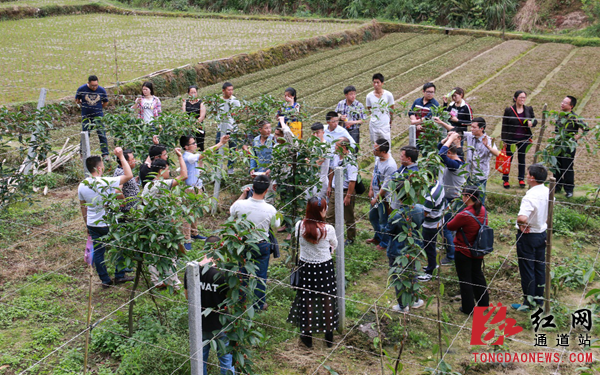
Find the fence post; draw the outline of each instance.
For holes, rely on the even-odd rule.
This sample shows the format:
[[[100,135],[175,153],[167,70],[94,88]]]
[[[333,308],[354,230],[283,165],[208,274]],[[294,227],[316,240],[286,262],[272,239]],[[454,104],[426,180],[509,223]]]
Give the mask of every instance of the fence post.
[[[409,128],[409,146],[417,147],[416,146],[416,126],[414,125],[410,125]]]
[[[551,280],[550,266],[551,262],[552,246],[553,220],[554,196],[556,183],[556,179],[554,177],[550,177],[549,194],[547,218],[547,237],[546,244],[545,267],[545,280],[544,299],[545,297],[544,306],[544,311],[547,315],[550,311],[550,302]]]
[[[91,155],[89,139],[89,132],[85,131],[81,131],[81,144],[80,148],[83,165],[84,172],[86,176],[90,176],[91,174],[87,169],[85,161]]]
[[[540,148],[544,134],[546,126],[546,117],[547,103],[545,103],[543,107],[542,118],[541,124],[540,131],[534,154],[534,159],[533,164],[537,163],[538,156],[538,152]]]
[[[190,351],[191,375],[203,375],[204,365],[202,354],[202,325],[201,302],[201,293],[200,268],[198,262],[188,262],[186,266],[188,299],[188,313],[189,331]]]
[[[344,204],[343,181],[343,167],[338,167],[334,170],[335,188],[335,226],[338,243],[336,254],[336,271],[337,291],[339,318],[338,332],[342,332],[345,327],[345,265],[344,242]]]
[[[222,157],[221,158],[222,164],[218,167],[217,171],[217,175],[215,180],[214,191],[214,195],[213,205],[211,211],[212,214],[215,214],[217,210],[217,205],[220,192],[222,171],[226,168],[226,160]],[[228,123],[223,123],[218,125],[219,127],[221,136],[225,135],[227,131],[228,127]],[[224,155],[224,147],[221,147],[217,152],[222,156]]]
[[[36,133],[31,134],[30,145],[26,159],[20,169],[23,174],[28,174],[33,164],[35,157],[35,153],[33,144],[35,144],[36,140]],[[42,109],[45,105],[46,95],[47,93],[47,89],[41,88],[37,106],[37,110]]]

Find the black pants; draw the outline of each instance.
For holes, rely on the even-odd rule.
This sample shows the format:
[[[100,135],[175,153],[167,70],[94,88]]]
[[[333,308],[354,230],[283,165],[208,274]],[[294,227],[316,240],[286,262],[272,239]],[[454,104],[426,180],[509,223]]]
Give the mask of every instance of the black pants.
[[[542,305],[543,301],[545,281],[545,261],[546,239],[546,230],[542,233],[524,233],[517,231],[516,241],[519,270],[521,278],[521,282],[525,305],[530,306],[531,304],[528,300],[528,296],[533,297],[538,305]]]
[[[564,150],[561,152],[561,156],[557,157],[557,165],[558,169],[556,177],[556,192],[560,192],[563,188],[566,193],[573,193],[574,187],[574,161],[576,149],[571,152],[570,150]]]
[[[464,313],[469,314],[473,311],[475,304],[478,306],[489,306],[489,295],[487,289],[487,284],[482,269],[483,259],[469,258],[460,251],[456,251],[455,256],[455,265],[460,284],[460,288],[462,304],[462,309]]]
[[[514,143],[517,147],[518,161],[518,180],[522,182],[525,178],[526,155],[527,146],[531,144],[528,139]],[[509,157],[513,156],[513,153],[511,147],[512,144],[507,144],[506,151],[507,156]],[[503,181],[508,182],[509,180],[509,175],[504,173],[503,177]]]
[[[422,233],[424,248],[427,258],[428,263],[425,272],[431,275],[436,268],[437,264],[436,257],[436,253],[437,235],[443,230],[435,228],[434,229],[422,227]]]
[[[194,134],[198,149],[201,151],[204,151],[205,145],[205,132],[198,131]]]

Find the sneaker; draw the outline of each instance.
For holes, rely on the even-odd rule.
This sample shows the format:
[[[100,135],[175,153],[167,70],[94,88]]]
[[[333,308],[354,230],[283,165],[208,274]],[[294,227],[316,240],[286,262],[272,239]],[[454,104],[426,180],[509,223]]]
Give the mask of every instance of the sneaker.
[[[198,235],[191,236],[192,239],[197,240],[206,240],[207,238],[207,237],[199,235]]]
[[[414,303],[413,304],[412,306],[411,304],[411,308],[415,308],[416,309],[421,307],[425,305],[425,304],[424,300],[420,299]]]
[[[344,244],[346,246],[352,245],[354,244],[354,240],[347,239]]]
[[[427,273],[427,266],[423,266],[423,272]],[[439,269],[439,265],[436,265],[435,269]]]
[[[506,189],[510,189],[510,185],[508,181],[506,181],[503,183],[503,187]]]
[[[392,308],[393,311],[403,313],[408,313],[409,311],[409,307],[407,306],[403,308],[402,308],[398,305],[394,305]]]
[[[113,281],[113,282],[115,285],[124,283],[134,281],[134,277],[130,276],[125,276],[121,278],[115,278]]]
[[[523,180],[519,180],[519,184],[520,188],[525,188],[526,186],[525,182]]]
[[[192,244],[190,243],[184,243],[184,247],[186,251],[191,251],[192,249]]]
[[[450,259],[447,256],[440,260],[441,265],[447,266],[448,265],[453,265],[454,263],[454,259]]]
[[[234,170],[232,166],[231,168],[228,169],[227,172],[229,175],[233,175],[234,174]]]
[[[525,312],[529,311],[529,306],[522,304],[514,303],[516,304],[511,304],[511,307],[516,310],[519,311]]]
[[[367,239],[365,242],[368,244],[379,245],[380,242],[378,240],[371,238],[372,239]]]
[[[427,282],[431,280],[433,275],[426,273],[425,274],[417,276],[417,280],[423,282]]]
[[[573,197],[573,193],[572,192],[568,192],[565,194],[566,198],[570,198]]]

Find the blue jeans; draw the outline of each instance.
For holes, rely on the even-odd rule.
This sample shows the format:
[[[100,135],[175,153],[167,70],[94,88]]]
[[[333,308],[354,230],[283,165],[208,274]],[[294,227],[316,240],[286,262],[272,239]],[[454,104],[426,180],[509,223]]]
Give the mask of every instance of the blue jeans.
[[[219,365],[221,374],[224,375],[230,374],[235,375],[235,370],[233,366],[232,354],[226,354],[222,355],[218,355]],[[207,375],[208,369],[208,362],[211,345],[206,343],[203,348],[204,375]],[[214,337],[211,331],[202,331],[202,341],[210,340]],[[225,346],[228,346],[229,342],[225,336],[222,332],[216,339],[224,342]]]
[[[532,296],[538,305],[543,305],[545,281],[545,261],[546,239],[546,230],[542,233],[529,233],[527,234],[517,231],[517,244],[516,242],[519,269],[521,280],[522,289],[524,297],[524,304],[530,306],[531,304],[526,297]]]
[[[97,133],[99,139],[101,150],[103,156],[109,155],[108,142],[104,126],[102,122],[100,117],[95,117],[91,119],[84,119],[82,123],[82,131],[88,132],[91,130],[95,129]]]
[[[452,220],[455,215],[458,211],[456,203],[452,203],[454,199],[452,198],[445,198],[446,202],[449,207],[448,212],[444,216],[444,225],[442,233],[445,241],[446,251],[446,258],[453,260],[455,256],[455,249],[454,242],[455,232],[447,229],[447,223]]]
[[[228,143],[228,147],[232,150],[236,150],[237,146],[237,143],[230,138],[229,142]],[[221,137],[221,133],[219,130],[216,135],[216,140],[215,144],[218,144],[220,141]],[[227,169],[232,168],[233,162],[232,160],[228,160]]]
[[[375,232],[373,239],[379,242],[379,246],[387,248],[389,241],[389,234],[385,233],[384,229],[386,226],[388,219],[388,215],[387,210],[383,202],[379,202],[375,207],[371,207],[369,214],[369,219],[372,226]]]
[[[266,287],[267,275],[270,257],[270,251],[271,245],[268,241],[257,243],[259,250],[257,253],[254,249],[253,252],[253,260],[258,268],[256,272],[256,277],[259,278],[255,291],[255,295],[257,299],[257,305],[259,309],[262,309],[266,301],[265,293]],[[244,267],[241,271],[243,273],[248,273]]]
[[[393,218],[390,218],[389,222],[393,222],[398,219],[401,221],[399,221],[401,232],[408,226],[408,221],[406,220],[406,216],[410,217],[411,221],[417,225],[412,229],[418,231],[419,231],[424,221],[424,211],[422,205],[415,205],[412,209],[408,207],[399,208]],[[390,237],[390,241],[387,247],[387,254],[390,268],[393,267],[402,267],[395,264],[398,257],[404,255],[406,250],[406,241],[396,241],[396,235],[391,234]],[[396,298],[401,309],[405,307],[402,302],[402,295],[404,292],[405,286],[396,287]],[[402,273],[408,270],[414,271],[415,267],[414,261],[407,268],[400,271]],[[415,242],[422,247],[422,241],[417,238]],[[413,296],[410,303],[416,302],[417,297]],[[416,273],[413,281],[416,279]]]
[[[109,227],[101,227],[91,226],[87,225],[88,231],[92,239],[94,248],[93,261],[96,268],[97,273],[103,284],[107,284],[107,285],[111,283],[111,279],[108,273],[107,268],[105,262],[105,248],[104,241],[100,242],[99,239],[109,233]],[[124,269],[119,271],[118,268],[115,268],[115,279],[123,278],[125,275]]]

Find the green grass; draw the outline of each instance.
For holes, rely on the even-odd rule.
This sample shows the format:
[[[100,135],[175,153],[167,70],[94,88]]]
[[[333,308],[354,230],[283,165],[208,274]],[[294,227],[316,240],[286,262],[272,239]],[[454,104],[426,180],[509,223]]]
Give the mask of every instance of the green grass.
[[[37,99],[40,86],[50,89],[49,97],[54,99],[74,94],[77,87],[86,82],[88,74],[97,74],[101,85],[108,86],[115,83],[115,57],[114,42],[116,38],[119,75],[119,81],[126,81],[159,70],[220,58],[273,46],[292,40],[302,39],[356,27],[352,25],[337,23],[304,23],[158,17],[145,17],[96,14],[92,15],[68,16],[1,22],[0,56],[3,60],[4,73],[0,75],[0,104]]]
[[[62,0],[58,1],[54,0],[20,0],[18,1],[12,1],[0,2],[0,8],[5,7],[27,6],[34,7],[62,5],[75,5],[86,4],[96,2],[91,0],[90,1],[86,0]]]

